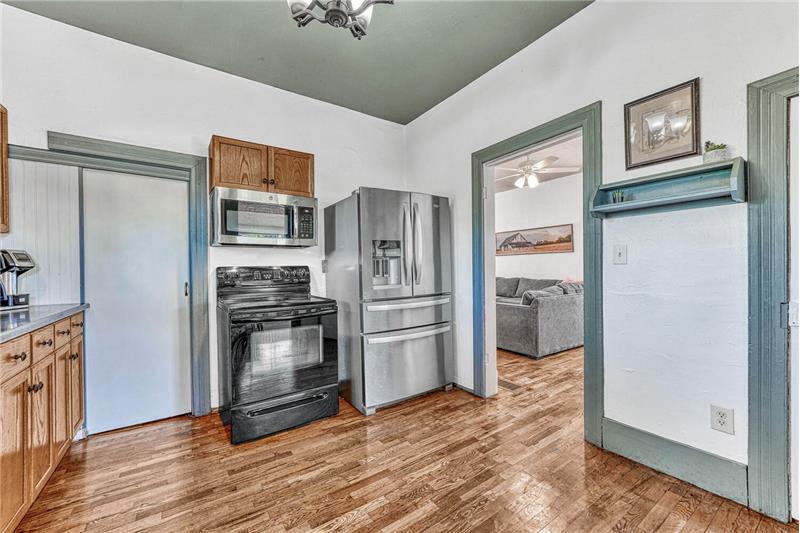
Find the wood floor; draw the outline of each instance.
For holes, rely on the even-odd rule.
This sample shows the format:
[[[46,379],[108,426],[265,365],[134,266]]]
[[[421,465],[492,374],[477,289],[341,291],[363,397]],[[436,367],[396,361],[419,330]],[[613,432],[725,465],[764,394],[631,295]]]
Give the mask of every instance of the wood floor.
[[[460,390],[437,392],[365,418],[343,401],[340,416],[245,445],[231,446],[216,415],[194,419],[183,417],[101,436],[74,445],[20,526],[23,531],[222,531],[229,532],[342,531],[355,532],[546,531],[550,532],[617,531],[752,532],[797,531],[695,487],[582,442],[582,351],[577,349],[539,361],[501,352],[498,357],[501,386],[498,397],[484,401]]]

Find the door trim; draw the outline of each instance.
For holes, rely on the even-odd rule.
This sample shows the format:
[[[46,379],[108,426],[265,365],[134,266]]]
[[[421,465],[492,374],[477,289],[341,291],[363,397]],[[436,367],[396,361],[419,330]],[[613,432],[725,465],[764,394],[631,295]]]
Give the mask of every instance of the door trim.
[[[788,194],[789,163],[788,158],[788,100],[798,94],[798,67],[748,85],[748,178],[749,330],[748,489],[749,507],[786,523],[790,519],[789,362],[789,338],[781,306],[789,300],[788,273],[789,269]]]
[[[13,145],[9,145],[9,158],[79,167],[79,188],[82,187],[82,169],[102,170],[185,181],[189,184],[189,253],[191,364],[192,416],[201,416],[210,413],[209,323],[208,314],[208,272],[207,161],[204,157],[48,131],[48,150]],[[81,253],[81,299],[84,299],[84,273],[83,256]],[[81,252],[83,247],[83,212],[80,204]]]
[[[591,196],[602,182],[601,115],[601,101],[585,107],[497,143],[472,154],[472,257],[474,393],[486,398],[485,315],[485,286],[484,212],[483,205],[484,179],[483,170],[486,163],[521,150],[531,145],[579,129],[583,132],[583,171],[584,277],[585,282],[584,307],[584,439],[602,447],[603,391],[602,271],[602,221],[590,215]]]

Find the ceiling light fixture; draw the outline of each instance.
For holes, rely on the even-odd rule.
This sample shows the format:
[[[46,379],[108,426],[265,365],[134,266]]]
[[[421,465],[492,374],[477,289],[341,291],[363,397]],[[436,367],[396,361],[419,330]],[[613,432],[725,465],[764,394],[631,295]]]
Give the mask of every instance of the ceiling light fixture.
[[[299,27],[304,27],[313,20],[325,23],[337,28],[345,28],[350,30],[353,36],[359,40],[366,35],[366,29],[370,22],[374,4],[393,4],[395,0],[287,0],[293,18],[297,23]]]
[[[534,173],[524,175],[518,179],[514,182],[514,186],[518,188],[536,188],[539,184],[539,180]]]

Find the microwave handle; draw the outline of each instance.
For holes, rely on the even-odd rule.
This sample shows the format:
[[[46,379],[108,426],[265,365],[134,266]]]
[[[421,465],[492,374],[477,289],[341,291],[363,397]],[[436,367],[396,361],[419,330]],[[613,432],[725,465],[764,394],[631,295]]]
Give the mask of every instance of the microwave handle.
[[[293,239],[299,238],[299,206],[295,205],[292,211],[293,221],[292,226],[293,224],[293,233],[291,237]]]

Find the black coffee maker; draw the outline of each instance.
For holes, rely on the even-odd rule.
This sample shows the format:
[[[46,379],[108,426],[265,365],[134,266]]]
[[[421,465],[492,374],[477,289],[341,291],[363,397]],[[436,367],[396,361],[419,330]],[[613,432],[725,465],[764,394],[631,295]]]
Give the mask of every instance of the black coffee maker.
[[[0,311],[10,309],[23,309],[29,307],[30,303],[29,293],[21,294],[18,291],[18,278],[25,273],[31,270],[36,266],[34,261],[30,254],[23,250],[18,250],[0,249]]]

